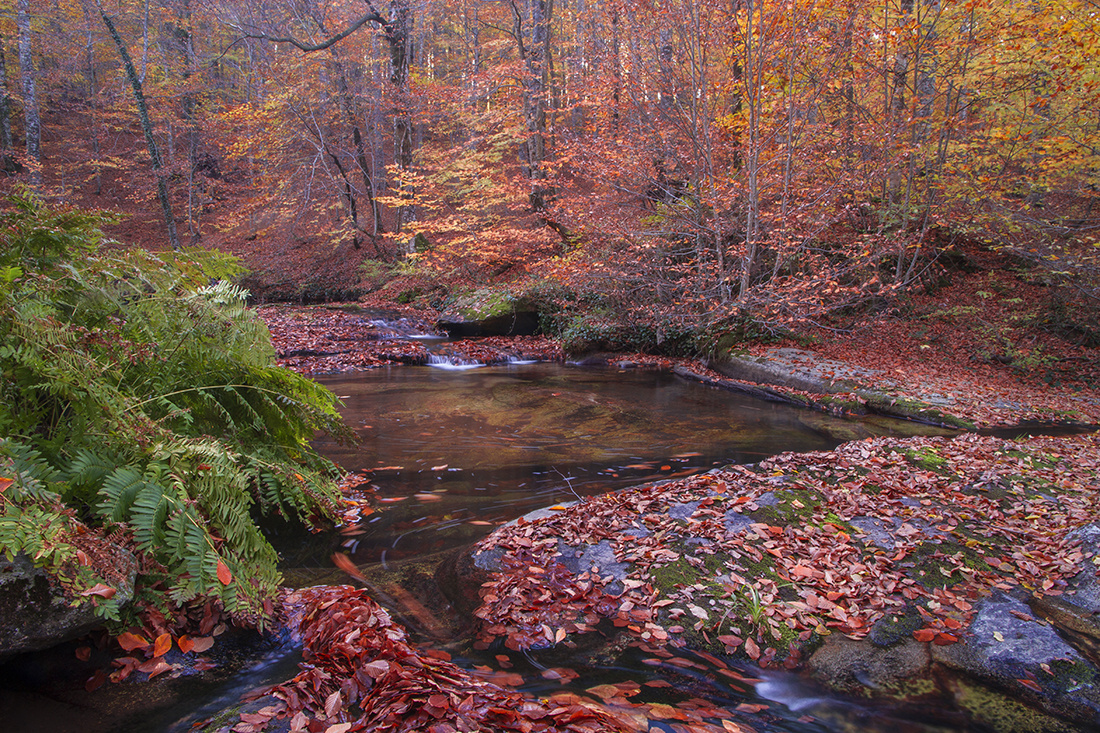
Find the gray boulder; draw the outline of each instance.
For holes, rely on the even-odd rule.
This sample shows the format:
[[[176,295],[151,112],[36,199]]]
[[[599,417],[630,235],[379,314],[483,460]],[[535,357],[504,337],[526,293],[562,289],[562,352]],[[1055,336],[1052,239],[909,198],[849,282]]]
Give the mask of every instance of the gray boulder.
[[[102,619],[97,615],[93,601],[86,597],[75,601],[69,598],[47,571],[36,567],[28,556],[20,554],[9,560],[0,555],[0,661],[22,653],[44,649],[78,637],[102,625]],[[114,601],[124,604],[132,599],[136,564],[129,552],[117,546],[115,550],[124,559],[115,566],[121,568],[129,566],[131,570],[127,582],[118,584]]]

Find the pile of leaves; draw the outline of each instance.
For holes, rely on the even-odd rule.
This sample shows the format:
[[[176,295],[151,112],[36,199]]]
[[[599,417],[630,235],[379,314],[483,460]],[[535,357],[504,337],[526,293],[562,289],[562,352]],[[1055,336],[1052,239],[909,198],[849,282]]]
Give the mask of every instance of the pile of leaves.
[[[421,653],[411,645],[404,630],[364,591],[345,586],[329,586],[296,591],[286,602],[293,615],[292,625],[304,641],[302,670],[294,679],[258,693],[257,697],[271,695],[276,700],[253,713],[242,713],[233,733],[260,733],[273,719],[289,720],[291,731],[346,733],[354,731],[429,731],[433,733],[453,733],[457,731],[572,731],[578,733],[601,733],[628,729],[609,712],[577,698],[562,702],[535,700],[492,684],[442,658],[446,653]]]
[[[744,655],[764,666],[783,660],[792,668],[821,638],[833,632],[863,638],[881,621],[924,643],[952,644],[970,621],[977,601],[995,591],[1021,587],[1035,594],[1060,595],[1086,559],[1072,531],[1100,519],[1100,437],[1092,434],[1068,438],[1033,438],[1016,442],[968,434],[957,438],[873,439],[848,443],[831,452],[779,455],[752,467],[736,466],[702,475],[586,499],[547,518],[505,526],[478,544],[478,551],[500,550],[502,567],[481,590],[482,645],[502,638],[514,650],[552,646],[609,620],[646,643],[706,646]],[[572,574],[563,562],[605,542],[615,560]]]

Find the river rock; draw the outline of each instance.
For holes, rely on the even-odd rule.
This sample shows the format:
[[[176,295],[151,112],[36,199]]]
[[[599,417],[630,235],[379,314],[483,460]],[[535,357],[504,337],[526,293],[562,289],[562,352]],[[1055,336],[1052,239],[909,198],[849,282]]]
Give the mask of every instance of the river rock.
[[[982,601],[969,628],[957,644],[932,647],[932,658],[937,664],[1007,692],[1014,698],[1031,704],[1055,715],[1092,727],[1100,726],[1100,691],[1097,687],[1100,671],[1060,636],[1054,627],[1037,617],[1024,601],[999,592]]]
[[[36,567],[28,556],[20,554],[9,560],[0,556],[0,661],[21,653],[45,649],[78,637],[102,625],[102,620],[96,613],[93,603],[85,598],[75,604],[45,570]],[[129,557],[129,563],[121,562],[116,566],[133,568],[127,582],[118,584],[115,599],[124,604],[132,597],[136,565],[131,554],[119,546],[116,551]]]
[[[771,385],[822,395],[840,395],[833,398],[816,401],[821,405],[835,407],[852,414],[875,414],[949,427],[969,429],[972,425],[940,410],[954,402],[952,397],[929,392],[912,395],[905,395],[900,385],[880,372],[821,357],[811,351],[793,348],[772,348],[764,355],[756,356],[734,352],[727,352],[709,362],[707,366],[732,379],[764,385]]]
[[[807,669],[819,679],[827,682],[829,686],[839,690],[850,691],[867,688],[876,692],[889,694],[914,685],[914,680],[928,676],[931,659],[927,645],[908,638],[886,647],[876,645],[869,639],[854,640],[838,634],[828,636],[825,642],[808,660]]]
[[[532,303],[523,298],[516,298],[509,294],[487,289],[480,289],[454,301],[439,318],[437,326],[455,338],[486,336],[514,336],[535,334],[539,327],[539,313]]]

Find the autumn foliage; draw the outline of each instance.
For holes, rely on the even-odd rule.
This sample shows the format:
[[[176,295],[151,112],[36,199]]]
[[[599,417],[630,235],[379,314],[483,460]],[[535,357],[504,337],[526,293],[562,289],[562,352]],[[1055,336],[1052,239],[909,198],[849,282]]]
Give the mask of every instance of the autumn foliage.
[[[44,193],[135,213],[117,232],[128,241],[154,247],[167,241],[153,191],[165,182],[182,241],[229,248],[281,273],[256,274],[254,282],[271,295],[321,297],[359,292],[395,277],[428,278],[439,298],[472,282],[548,283],[654,329],[657,336],[712,325],[720,332],[751,322],[768,332],[829,318],[845,308],[933,282],[958,243],[971,241],[1002,249],[1046,271],[1052,283],[1073,282],[1067,319],[1095,330],[1096,260],[1097,37],[1090,3],[930,3],[909,0],[722,4],[699,0],[609,2],[559,7],[542,0],[374,5],[318,0],[305,3],[171,0],[156,7],[125,1],[98,6],[30,3],[26,23],[0,17],[0,38],[5,45],[2,153],[14,180],[41,176]],[[102,19],[110,17],[132,62],[164,160],[156,170],[138,126],[135,91]],[[43,152],[29,143],[40,128]]]

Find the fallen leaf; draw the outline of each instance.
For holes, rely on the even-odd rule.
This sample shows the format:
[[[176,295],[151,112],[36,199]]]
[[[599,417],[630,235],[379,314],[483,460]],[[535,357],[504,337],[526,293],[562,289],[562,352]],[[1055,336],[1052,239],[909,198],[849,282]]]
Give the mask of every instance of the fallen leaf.
[[[170,633],[165,633],[158,636],[154,643],[153,657],[158,657],[162,656],[171,650],[173,643],[172,638]]]
[[[89,596],[94,595],[109,599],[115,596],[117,592],[115,588],[106,585],[102,583],[97,583],[97,584],[85,590],[80,593],[81,596]]]
[[[233,576],[229,568],[223,560],[219,558],[217,565],[217,579],[224,585],[228,585],[233,581]]]
[[[118,636],[117,640],[119,644],[125,651],[129,652],[136,649],[148,647],[151,643],[139,635],[129,632],[125,632]]]
[[[212,637],[199,637],[191,639],[192,645],[192,649],[195,653],[200,654],[210,649],[214,643],[214,638]]]
[[[341,553],[334,553],[331,558],[335,566],[355,579],[362,581],[366,581],[365,577],[354,562],[345,554]]]
[[[912,635],[917,641],[925,643],[930,642],[935,638],[937,632],[933,629],[927,628],[923,628],[914,631]]]

